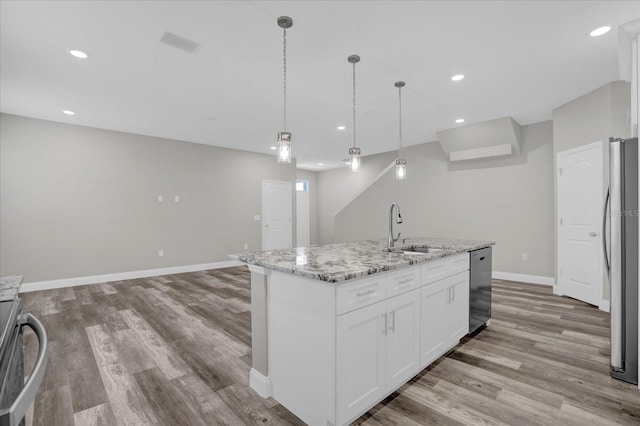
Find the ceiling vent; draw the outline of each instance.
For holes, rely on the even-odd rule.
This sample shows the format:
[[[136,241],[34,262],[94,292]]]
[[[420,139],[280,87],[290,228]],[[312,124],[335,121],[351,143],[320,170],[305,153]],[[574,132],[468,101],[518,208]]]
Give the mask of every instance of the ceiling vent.
[[[447,157],[450,162],[514,155],[520,154],[521,146],[521,126],[510,117],[501,118],[437,132],[437,137]]]
[[[177,35],[169,32],[165,32],[160,40],[160,42],[188,53],[193,53],[199,48],[200,44]]]

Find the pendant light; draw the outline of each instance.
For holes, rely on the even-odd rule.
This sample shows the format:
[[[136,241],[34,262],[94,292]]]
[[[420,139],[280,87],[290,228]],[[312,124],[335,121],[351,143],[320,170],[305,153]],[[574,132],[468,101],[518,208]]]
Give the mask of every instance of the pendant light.
[[[402,158],[401,159],[402,140],[402,103],[401,90],[405,85],[405,81],[398,81],[393,85],[398,88],[399,98],[399,142],[398,157],[396,160],[396,180],[406,180],[406,159]]]
[[[361,159],[361,149],[358,147],[356,147],[356,76],[355,65],[360,61],[360,57],[357,55],[350,55],[347,59],[349,63],[353,64],[353,122],[352,126],[353,136],[353,145],[349,149],[349,169],[354,172],[360,171]]]
[[[283,96],[284,100],[283,107],[283,131],[278,133],[277,138],[278,143],[277,148],[277,163],[291,163],[292,155],[292,137],[291,133],[287,131],[286,116],[286,37],[286,30],[292,27],[293,23],[292,17],[284,16],[280,16],[277,21],[278,26],[283,29],[283,66],[284,70],[283,75]]]

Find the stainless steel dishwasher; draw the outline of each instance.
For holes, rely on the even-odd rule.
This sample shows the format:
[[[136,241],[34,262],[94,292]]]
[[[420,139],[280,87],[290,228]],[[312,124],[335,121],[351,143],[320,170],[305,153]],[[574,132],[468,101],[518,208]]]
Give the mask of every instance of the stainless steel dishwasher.
[[[470,268],[469,319],[469,333],[473,333],[483,325],[489,325],[491,314],[491,285],[492,263],[492,248],[488,247],[470,252]]]

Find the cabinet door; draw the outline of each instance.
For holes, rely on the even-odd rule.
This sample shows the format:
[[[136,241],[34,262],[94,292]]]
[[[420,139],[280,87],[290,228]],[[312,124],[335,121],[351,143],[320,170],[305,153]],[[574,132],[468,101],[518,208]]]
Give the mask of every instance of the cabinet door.
[[[446,323],[448,327],[448,332],[449,346],[453,345],[469,332],[469,271],[464,271],[448,279],[450,289],[449,304],[447,310],[447,319]]]
[[[386,313],[386,302],[383,301],[345,314],[337,317],[337,357],[336,362],[337,372],[337,424],[344,424],[351,420],[384,397],[386,391],[385,372],[385,346],[388,321]]]
[[[446,320],[446,316],[448,290],[446,279],[433,284],[422,287],[421,290],[420,353],[420,363],[423,368],[439,357],[447,348],[445,341],[447,337]]]
[[[394,389],[405,383],[419,371],[420,367],[420,290],[416,289],[387,300],[388,329],[387,334],[386,354],[387,360],[386,378],[387,382],[387,391]]]

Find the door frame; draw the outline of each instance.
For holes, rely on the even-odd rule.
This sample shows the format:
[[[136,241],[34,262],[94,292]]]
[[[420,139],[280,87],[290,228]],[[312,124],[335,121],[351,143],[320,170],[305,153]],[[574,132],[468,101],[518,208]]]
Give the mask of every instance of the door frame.
[[[262,179],[262,187],[261,224],[261,228],[262,250],[265,250],[266,233],[265,220],[265,207],[266,193],[265,188],[266,184],[270,183],[281,184],[286,184],[288,188],[289,196],[288,198],[289,202],[289,218],[290,218],[287,230],[288,230],[288,236],[289,248],[293,247],[293,234],[292,230],[293,216],[292,187],[291,181],[283,181],[268,179]]]
[[[311,220],[310,216],[311,212],[310,205],[311,204],[309,183],[309,179],[296,179],[296,185],[298,181],[306,182],[306,191],[300,191],[296,190],[296,246],[299,247],[311,245]],[[301,236],[300,228],[301,220],[306,222],[306,232],[303,233],[307,240],[307,244],[301,244],[300,238]],[[306,209],[305,215],[300,215],[299,202],[304,200]],[[304,193],[304,197],[300,197],[300,192]]]
[[[605,154],[605,149],[606,145],[603,140],[590,143],[556,153],[556,169],[555,171],[558,182],[555,201],[557,214],[556,221],[557,232],[556,235],[556,251],[557,255],[556,274],[556,284],[553,289],[553,293],[561,296],[566,294],[561,285],[562,282],[560,272],[561,267],[560,256],[560,211],[559,206],[560,188],[559,181],[560,159],[565,156],[596,148],[599,155],[601,170],[598,186],[598,203],[601,209],[600,212],[603,213],[604,203],[606,188],[606,177],[608,174],[608,168],[605,164],[605,159],[608,158]],[[604,266],[603,251],[602,252],[603,243],[602,239],[607,237],[602,232],[602,226],[598,223],[598,235],[596,239],[596,243],[599,247],[598,266],[598,274],[601,284],[598,299],[598,309],[609,312],[609,301],[604,299],[604,291],[605,287],[608,283]]]

